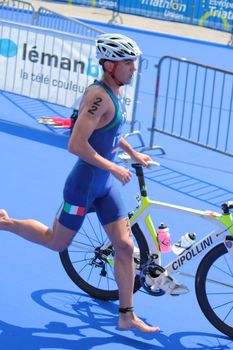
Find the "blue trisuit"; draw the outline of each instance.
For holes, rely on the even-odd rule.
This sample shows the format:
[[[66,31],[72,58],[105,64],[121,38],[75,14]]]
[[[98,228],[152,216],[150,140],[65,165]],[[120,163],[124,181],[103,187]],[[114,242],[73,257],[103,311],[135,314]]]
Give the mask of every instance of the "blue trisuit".
[[[65,183],[63,194],[64,200],[57,214],[58,221],[67,228],[78,231],[82,224],[86,214],[91,208],[94,208],[102,225],[105,225],[118,220],[127,216],[127,211],[122,198],[119,187],[117,182],[109,171],[103,170],[90,164],[79,158],[70,173]],[[105,126],[94,131],[89,139],[90,145],[103,157],[111,161],[114,160],[116,148],[118,147],[121,134],[122,126],[126,120],[126,110],[122,99],[118,99],[107,85],[102,82],[97,81],[92,85],[97,85],[102,86],[110,97],[115,107],[115,113],[113,119]]]

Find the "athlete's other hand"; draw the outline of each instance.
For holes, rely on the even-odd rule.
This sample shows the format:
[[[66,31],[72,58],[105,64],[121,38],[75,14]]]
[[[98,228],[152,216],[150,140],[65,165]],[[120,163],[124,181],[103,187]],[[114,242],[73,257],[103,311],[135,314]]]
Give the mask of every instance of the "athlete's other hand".
[[[132,175],[132,173],[127,169],[122,166],[117,165],[115,164],[111,172],[113,176],[119,180],[123,185],[127,184],[131,179]]]

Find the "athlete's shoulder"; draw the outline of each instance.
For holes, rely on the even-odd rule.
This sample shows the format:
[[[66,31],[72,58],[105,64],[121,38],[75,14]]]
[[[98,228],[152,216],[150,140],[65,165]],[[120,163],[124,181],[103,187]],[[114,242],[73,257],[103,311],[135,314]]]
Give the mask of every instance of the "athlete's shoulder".
[[[82,106],[82,105],[86,105],[95,103],[99,104],[100,103],[104,105],[105,107],[106,108],[109,104],[110,101],[109,96],[105,90],[101,85],[90,85],[86,90],[81,102],[81,108]]]
[[[86,90],[81,102],[79,111],[79,115],[84,113],[86,115],[90,115],[88,116],[94,115],[98,117],[99,116],[103,115],[109,111],[111,105],[108,96],[102,87],[97,85],[90,85]]]
[[[86,99],[100,97],[106,99],[108,95],[107,94],[104,88],[100,85],[90,85],[86,90],[84,98]]]

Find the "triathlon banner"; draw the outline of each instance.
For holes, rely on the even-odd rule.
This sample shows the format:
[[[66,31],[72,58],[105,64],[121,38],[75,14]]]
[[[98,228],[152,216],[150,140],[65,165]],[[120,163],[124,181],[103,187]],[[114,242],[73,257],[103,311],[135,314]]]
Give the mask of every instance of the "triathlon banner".
[[[95,79],[99,79],[102,75],[102,69],[95,57],[95,41],[92,39],[83,38],[50,30],[13,23],[10,24],[0,20],[0,89],[6,91],[52,103],[65,106],[69,108],[78,108],[77,102],[85,91],[85,90]],[[124,94],[127,109],[128,121],[132,120],[134,100],[137,76],[135,75],[134,81],[125,89]]]
[[[56,0],[56,2],[67,2],[71,4],[76,4],[99,7],[111,10],[120,13],[125,13],[169,21],[176,21],[181,23],[198,25],[229,32],[232,32],[233,24],[233,4],[232,0]]]

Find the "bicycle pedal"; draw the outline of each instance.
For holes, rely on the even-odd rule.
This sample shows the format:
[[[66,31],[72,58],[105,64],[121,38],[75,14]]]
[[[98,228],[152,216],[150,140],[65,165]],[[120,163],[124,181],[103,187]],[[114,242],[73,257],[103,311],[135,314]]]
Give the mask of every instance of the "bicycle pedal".
[[[169,294],[172,296],[180,296],[182,294],[187,294],[189,291],[188,287],[183,284],[178,283],[174,288],[175,289],[172,289],[170,293],[166,293]]]
[[[153,283],[154,282],[150,287],[152,291],[157,288],[159,287],[161,289],[167,294],[171,295],[172,296],[178,296],[182,294],[185,294],[189,292],[189,290],[185,285],[180,283],[171,276],[168,275],[167,272],[165,272],[155,279],[153,279]]]

